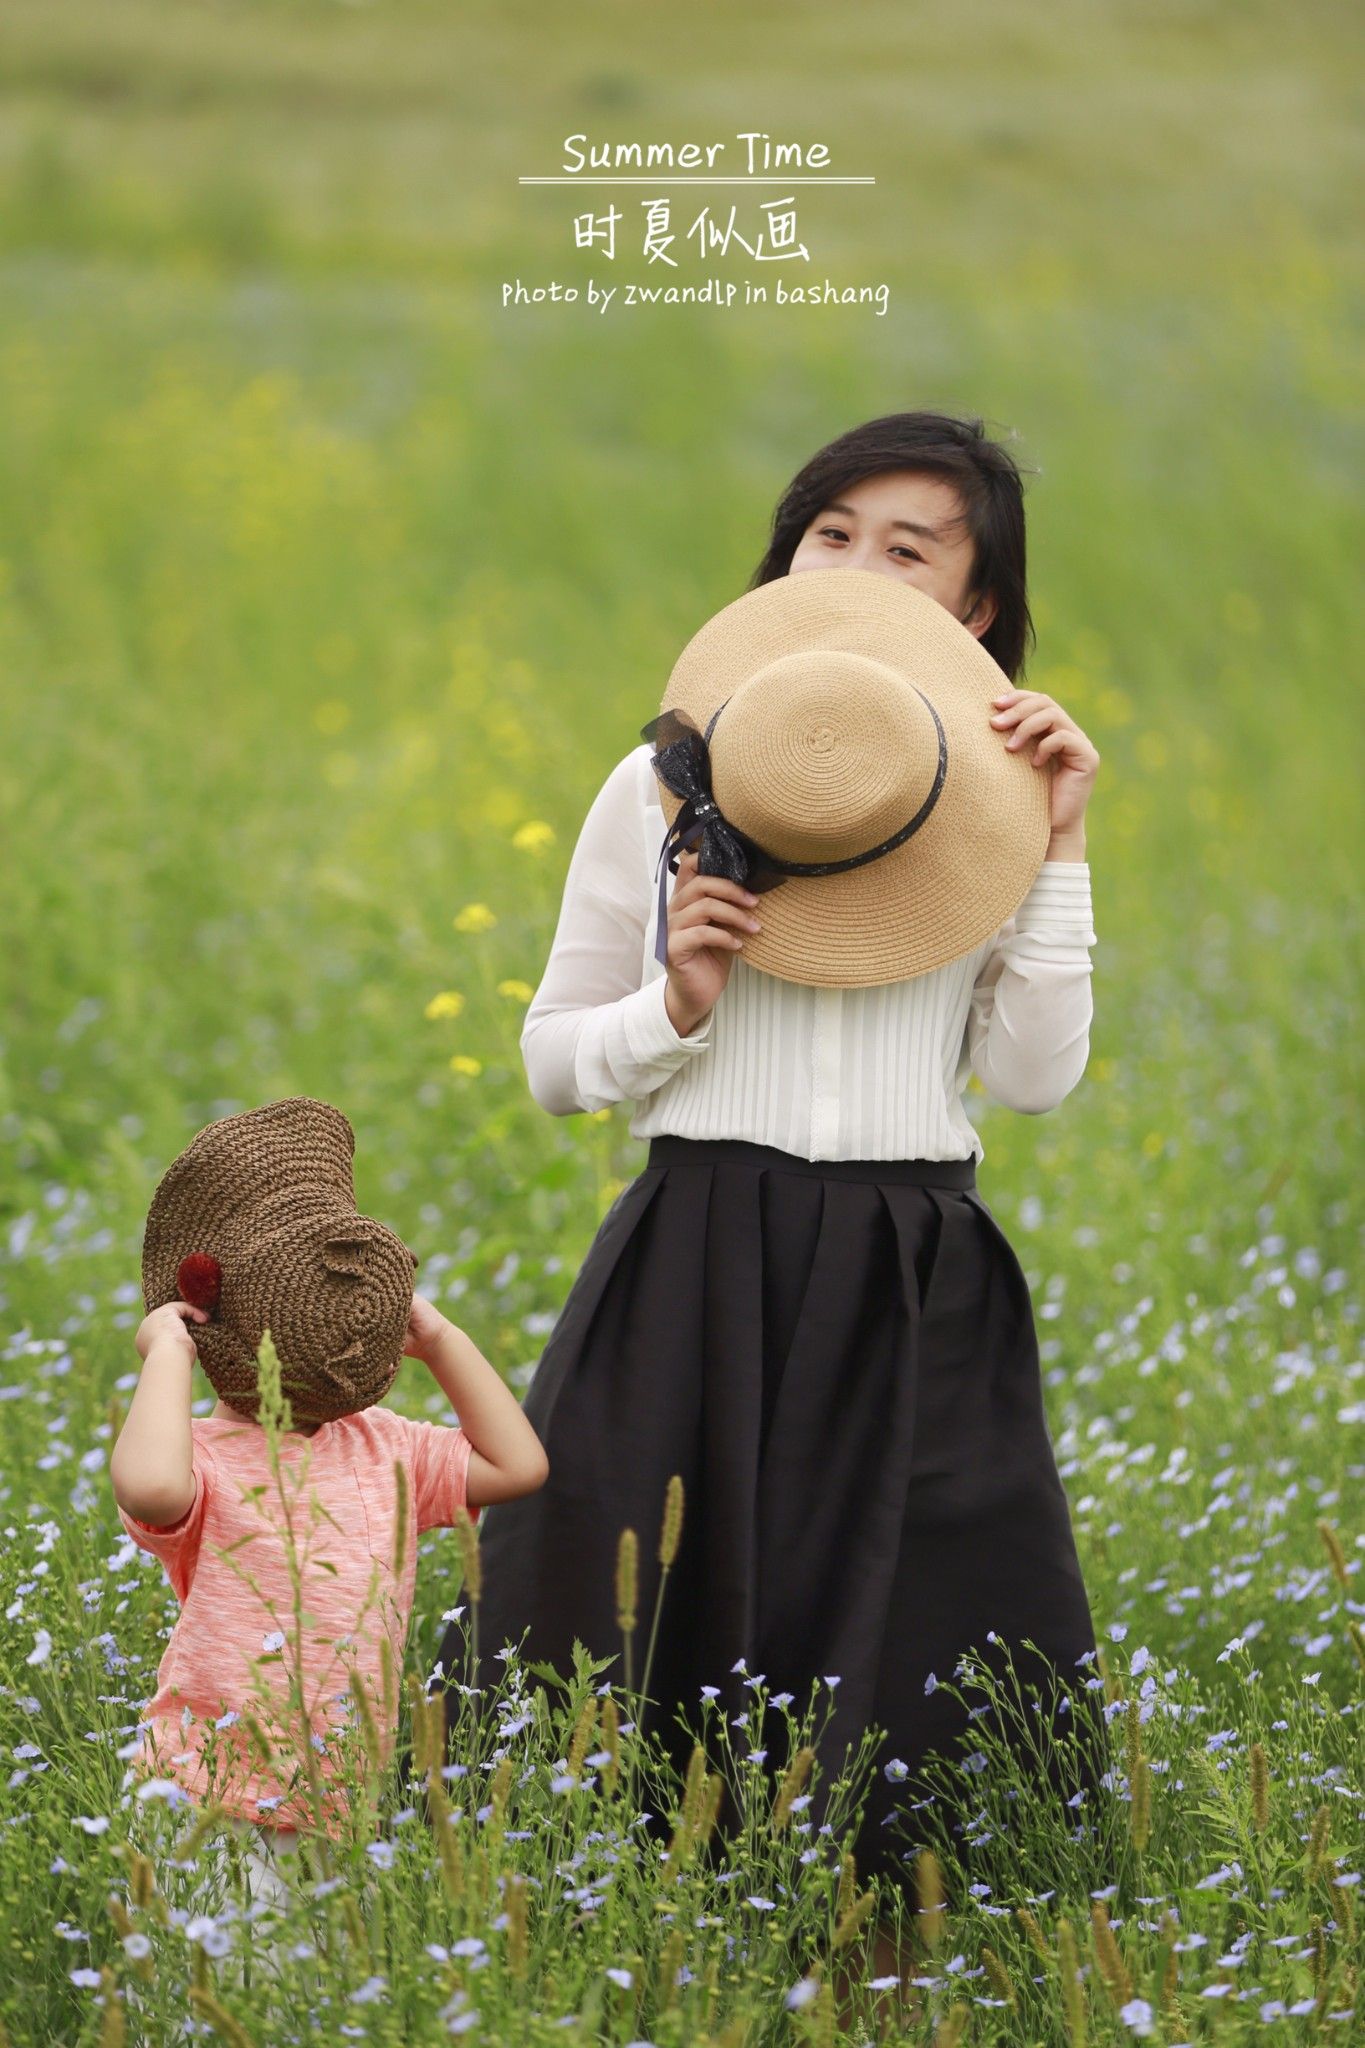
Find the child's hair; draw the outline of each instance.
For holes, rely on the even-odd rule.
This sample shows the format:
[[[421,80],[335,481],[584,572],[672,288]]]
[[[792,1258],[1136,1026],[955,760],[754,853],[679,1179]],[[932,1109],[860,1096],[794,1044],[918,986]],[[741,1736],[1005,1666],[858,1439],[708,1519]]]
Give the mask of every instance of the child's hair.
[[[995,595],[996,616],[981,638],[984,647],[1011,680],[1021,673],[1034,633],[1027,597],[1025,521],[1020,470],[1008,450],[987,437],[981,419],[960,419],[924,410],[885,415],[848,430],[814,454],[795,475],[776,507],[769,546],[747,587],[751,589],[787,573],[801,538],[819,511],[843,490],[874,474],[903,469],[940,476],[955,486],[962,501],[974,547],[973,596]]]

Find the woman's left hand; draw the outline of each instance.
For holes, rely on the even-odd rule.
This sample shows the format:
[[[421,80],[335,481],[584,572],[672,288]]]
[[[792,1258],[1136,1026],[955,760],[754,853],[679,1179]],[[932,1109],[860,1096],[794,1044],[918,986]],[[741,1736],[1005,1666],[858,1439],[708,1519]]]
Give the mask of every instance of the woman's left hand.
[[[1051,781],[1051,831],[1053,838],[1080,831],[1101,758],[1091,741],[1053,698],[1037,691],[1007,688],[997,695],[991,722],[995,729],[1008,734],[1006,745],[1011,752],[1020,752],[1031,738],[1037,741],[1029,760],[1037,767],[1053,761]]]

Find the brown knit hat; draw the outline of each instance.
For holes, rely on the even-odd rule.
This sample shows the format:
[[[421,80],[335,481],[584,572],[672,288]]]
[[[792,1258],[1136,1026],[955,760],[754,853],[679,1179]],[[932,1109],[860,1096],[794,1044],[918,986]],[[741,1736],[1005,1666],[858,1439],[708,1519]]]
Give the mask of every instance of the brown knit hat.
[[[163,1175],[152,1197],[142,1253],[143,1294],[148,1312],[178,1298],[211,1311],[208,1323],[186,1322],[210,1382],[224,1404],[248,1419],[257,1420],[257,1351],[268,1328],[280,1358],[282,1382],[295,1422],[323,1422],[360,1411],[380,1401],[398,1373],[411,1308],[416,1257],[388,1227],[356,1213],[353,1176],[354,1132],[346,1117],[325,1102],[295,1096],[205,1126]]]

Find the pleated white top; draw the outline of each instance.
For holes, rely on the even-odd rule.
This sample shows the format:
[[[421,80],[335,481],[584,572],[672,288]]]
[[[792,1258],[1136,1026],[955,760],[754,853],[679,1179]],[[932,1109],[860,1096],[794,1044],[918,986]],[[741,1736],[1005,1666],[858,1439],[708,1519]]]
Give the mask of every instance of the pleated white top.
[[[961,1092],[974,1072],[992,1100],[1024,1113],[1039,1114],[1059,1105],[1083,1075],[1089,1054],[1093,930],[1089,863],[1047,861],[1014,916],[971,954],[908,980],[859,990],[815,989],[769,976],[736,957],[727,987],[705,1021],[687,1038],[677,1034],[664,1006],[666,971],[654,958],[658,859],[666,828],[649,746],[643,743],[614,768],[588,812],[568,870],[558,925],[544,976],[525,1017],[521,1044],[532,1095],[551,1114],[568,1114],[632,1101],[632,1134],[743,1139],[818,1159],[983,1159],[986,1149],[966,1113]]]

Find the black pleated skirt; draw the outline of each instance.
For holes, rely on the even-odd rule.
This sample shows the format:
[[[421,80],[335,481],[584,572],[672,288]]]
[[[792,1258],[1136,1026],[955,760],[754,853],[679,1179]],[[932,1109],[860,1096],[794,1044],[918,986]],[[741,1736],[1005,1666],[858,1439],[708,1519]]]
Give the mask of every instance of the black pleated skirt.
[[[485,1657],[508,1641],[566,1671],[577,1638],[597,1657],[622,1655],[613,1582],[621,1528],[633,1527],[640,1543],[636,1684],[658,1584],[657,1544],[669,1477],[683,1477],[684,1538],[667,1586],[650,1686],[662,1735],[684,1756],[676,1711],[694,1714],[707,1684],[731,1713],[753,1705],[736,1663],[804,1703],[813,1679],[838,1679],[822,1758],[831,1769],[869,1725],[886,1730],[864,1824],[853,1846],[860,1871],[903,1873],[915,1850],[906,1812],[923,1790],[915,1772],[928,1753],[964,1760],[967,1710],[939,1687],[966,1653],[999,1671],[1006,1646],[1021,1679],[1047,1679],[1021,1644],[1027,1637],[1056,1674],[1054,1695],[1086,1707],[1096,1638],[1045,1414],[1031,1297],[1018,1259],[975,1186],[975,1161],[809,1161],[754,1143],[660,1138],[605,1218],[547,1344],[524,1403],[550,1459],[544,1488],[484,1514],[481,1646]],[[447,1671],[461,1669],[465,1647],[454,1623],[441,1650]],[[1096,1748],[1089,1764],[1087,1807],[1106,1760]]]

